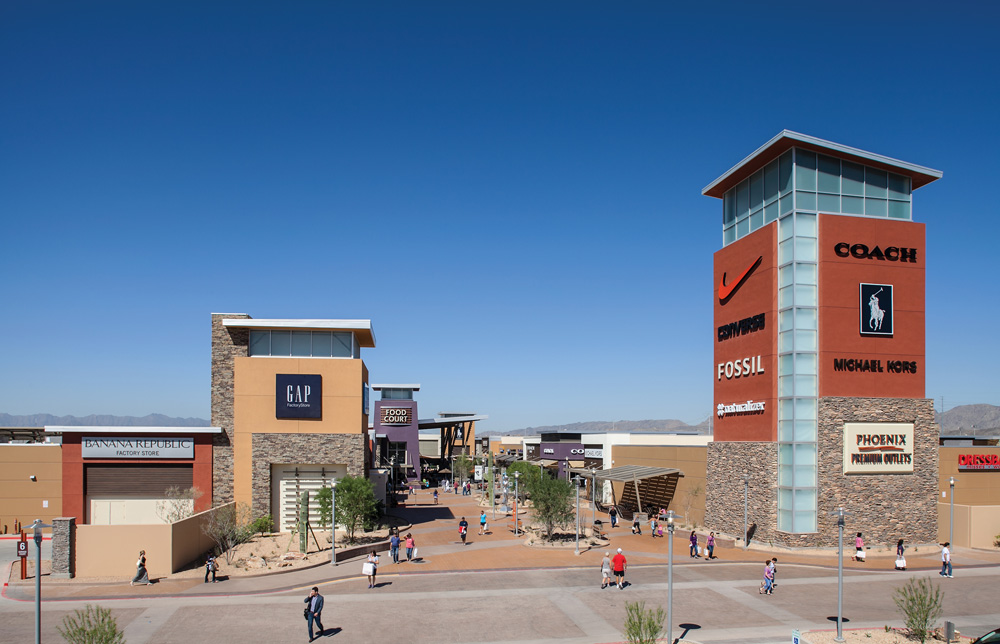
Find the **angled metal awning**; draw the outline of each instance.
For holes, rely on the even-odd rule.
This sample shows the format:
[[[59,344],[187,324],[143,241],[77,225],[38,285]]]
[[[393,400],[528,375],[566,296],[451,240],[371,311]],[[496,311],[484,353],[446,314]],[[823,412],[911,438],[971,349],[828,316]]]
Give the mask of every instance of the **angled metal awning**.
[[[676,488],[677,480],[685,474],[677,468],[667,468],[633,465],[627,465],[605,470],[593,470],[582,468],[571,468],[569,472],[589,478],[621,484],[621,498],[613,498],[613,504],[618,507],[619,515],[625,519],[631,519],[639,512],[655,512],[657,508],[668,507],[673,498]],[[612,495],[618,494],[612,489]]]
[[[675,475],[683,477],[684,473],[676,468],[665,468],[631,465],[627,465],[603,470],[593,470],[581,468],[571,468],[572,473],[588,476],[594,475],[599,480],[605,480],[619,482],[631,482],[659,476],[666,476]]]

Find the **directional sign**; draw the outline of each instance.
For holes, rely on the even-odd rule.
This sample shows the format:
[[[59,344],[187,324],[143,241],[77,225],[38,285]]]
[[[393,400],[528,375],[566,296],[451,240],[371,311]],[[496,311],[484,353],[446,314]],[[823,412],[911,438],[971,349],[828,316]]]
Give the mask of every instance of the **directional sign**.
[[[17,557],[28,557],[28,543],[25,541],[17,541]]]
[[[793,630],[792,633],[792,644],[800,644],[800,639],[801,635],[799,630]]]

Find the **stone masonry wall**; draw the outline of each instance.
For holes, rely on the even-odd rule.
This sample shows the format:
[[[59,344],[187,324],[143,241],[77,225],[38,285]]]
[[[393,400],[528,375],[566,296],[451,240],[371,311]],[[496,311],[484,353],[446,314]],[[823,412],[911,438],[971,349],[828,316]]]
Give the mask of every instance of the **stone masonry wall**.
[[[222,429],[222,433],[213,436],[213,506],[233,501],[233,453],[232,442],[234,427],[234,358],[248,356],[249,330],[244,328],[236,329],[228,329],[222,325],[222,319],[251,319],[248,314],[212,314],[211,391],[211,425]]]
[[[777,516],[777,444],[772,442],[711,442],[707,447],[706,506],[705,522],[706,528],[728,536],[738,536],[742,540],[744,521],[744,474],[749,474],[750,480],[747,489],[747,525],[758,524],[752,541],[774,541]]]
[[[75,542],[76,534],[75,517],[59,517],[53,519],[51,541],[51,577],[59,579],[72,579],[75,575]]]
[[[271,513],[271,464],[291,463],[302,464],[346,464],[348,475],[366,477],[366,469],[368,445],[367,436],[360,434],[266,434],[254,433],[252,437],[252,508],[255,517]]]

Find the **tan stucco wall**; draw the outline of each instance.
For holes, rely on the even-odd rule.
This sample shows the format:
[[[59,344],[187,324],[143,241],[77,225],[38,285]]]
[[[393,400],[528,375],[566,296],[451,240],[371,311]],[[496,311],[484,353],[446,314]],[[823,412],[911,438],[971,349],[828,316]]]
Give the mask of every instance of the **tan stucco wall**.
[[[673,446],[613,445],[612,450],[612,457],[615,467],[630,465],[680,469],[685,475],[678,480],[677,488],[669,509],[685,516],[683,523],[693,523],[704,526],[706,483],[706,466],[707,450],[705,446]],[[691,504],[690,514],[685,506],[689,493],[697,489],[701,489]],[[616,499],[621,496],[623,484],[614,483]]]
[[[37,518],[50,525],[53,518],[62,516],[62,473],[61,446],[57,444],[1,444],[0,449],[0,533],[6,524],[8,532],[13,532],[15,520],[29,525]],[[37,480],[30,481],[30,475],[35,475]],[[43,507],[46,500],[49,507]]]
[[[234,359],[234,500],[239,503],[252,504],[251,468],[252,464],[252,434],[347,434],[364,435],[367,429],[367,417],[362,413],[363,385],[368,380],[368,370],[361,359],[325,359],[238,357]],[[275,378],[276,374],[314,374],[322,376],[322,418],[317,420],[275,419]]]
[[[1000,447],[939,447],[939,501],[948,502],[949,478],[953,476],[957,479],[955,490],[955,503],[974,506],[983,505],[1000,505],[1000,471],[959,471],[958,462],[960,454],[993,455],[1000,455]],[[940,492],[946,493],[943,497]]]

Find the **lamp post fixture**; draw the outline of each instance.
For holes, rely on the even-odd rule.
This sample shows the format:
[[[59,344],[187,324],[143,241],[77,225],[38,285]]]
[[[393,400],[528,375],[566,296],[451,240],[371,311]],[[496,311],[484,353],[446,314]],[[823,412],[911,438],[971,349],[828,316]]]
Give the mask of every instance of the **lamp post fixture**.
[[[40,609],[41,601],[41,587],[40,583],[41,571],[41,556],[42,528],[51,528],[52,526],[48,524],[44,524],[40,519],[36,519],[32,525],[27,527],[33,530],[33,535],[36,546],[35,585],[35,636],[34,640],[35,644],[40,644],[41,613]]]
[[[335,511],[336,507],[335,498],[336,478],[331,483],[331,562],[333,566],[337,566],[336,554],[335,550],[336,546],[336,513]],[[392,492],[395,496],[395,491]]]
[[[675,528],[675,519],[684,518],[669,509],[666,515],[667,519],[668,537],[668,588],[667,611],[667,642],[673,644],[672,631],[672,576],[673,554],[673,540]]]
[[[519,471],[515,471],[514,475],[515,477],[515,488],[514,511],[514,519],[515,537],[519,536],[518,521],[518,514],[519,498],[518,485],[520,473]]]
[[[837,621],[837,635],[834,641],[841,642],[845,641],[842,633],[843,611],[843,538],[845,522],[845,517],[850,515],[843,507],[839,507],[834,511],[828,514],[837,517],[838,535],[838,598]]]
[[[591,468],[592,481],[591,492],[592,518],[592,523],[596,523],[596,505],[597,501],[596,496],[597,496],[596,485],[596,468]]]
[[[743,473],[744,489],[744,529],[743,533],[744,539],[744,543],[743,550],[746,551],[748,547],[748,543],[749,539],[747,538],[748,532],[748,489],[750,477],[748,473]]]
[[[953,549],[954,547],[953,527],[954,525],[954,498],[955,484],[957,480],[954,476],[949,478],[950,491],[949,495],[950,507],[949,537],[949,543]]]
[[[580,487],[584,480],[581,476],[577,475],[572,480],[574,484],[576,495],[576,527],[575,556],[580,554],[579,544],[580,528],[580,514],[579,509]]]

